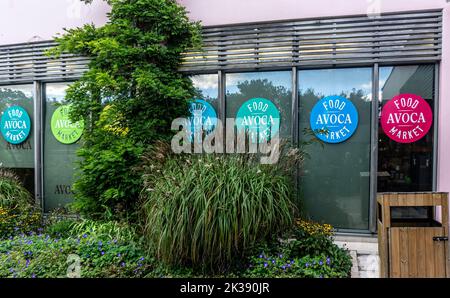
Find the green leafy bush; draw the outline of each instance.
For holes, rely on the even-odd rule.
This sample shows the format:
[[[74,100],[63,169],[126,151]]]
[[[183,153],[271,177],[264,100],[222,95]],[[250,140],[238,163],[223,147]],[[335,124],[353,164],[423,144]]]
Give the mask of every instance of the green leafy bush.
[[[153,244],[157,256],[167,264],[183,265],[219,271],[230,266],[232,262],[241,259],[246,251],[262,240],[279,233],[292,225],[295,209],[291,200],[293,193],[292,180],[276,165],[261,165],[247,155],[169,155],[170,150],[161,145],[149,153],[144,171],[145,187],[143,191],[143,206],[145,226],[145,235],[149,243]]]
[[[249,267],[242,276],[251,277],[349,277],[352,264],[352,260],[347,250],[339,247],[333,243],[333,229],[331,225],[325,224],[321,224],[310,221],[302,220],[296,220],[296,224],[280,238],[275,238],[261,244],[253,250],[253,253],[249,259]]]
[[[289,252],[290,255],[295,257],[314,256],[323,256],[332,260],[335,266],[347,274],[349,274],[352,266],[352,260],[347,250],[341,248],[334,244],[332,234],[330,231],[330,225],[322,225],[308,221],[297,221],[295,226],[290,233],[285,236],[290,239],[292,239],[285,244],[285,250]]]
[[[74,185],[75,195],[75,209],[87,217],[99,219],[123,219],[134,220],[134,214],[138,205],[137,201],[142,185],[141,175],[131,170],[139,163],[142,150],[157,140],[168,140],[172,136],[171,122],[176,118],[188,115],[188,103],[194,95],[195,91],[188,76],[178,71],[182,58],[181,54],[200,44],[200,27],[198,23],[190,21],[184,7],[173,0],[146,0],[132,1],[110,0],[111,10],[108,23],[98,28],[91,24],[76,29],[68,29],[65,35],[56,39],[59,45],[49,53],[56,56],[67,52],[88,57],[90,61],[88,71],[68,88],[65,99],[72,105],[71,116],[73,121],[84,119],[86,129],[79,154],[81,158],[79,175]]]

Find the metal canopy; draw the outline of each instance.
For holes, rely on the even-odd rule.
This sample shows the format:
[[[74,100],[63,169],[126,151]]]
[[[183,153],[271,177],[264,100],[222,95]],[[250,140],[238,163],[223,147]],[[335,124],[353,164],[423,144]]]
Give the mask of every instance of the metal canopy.
[[[209,27],[203,29],[204,47],[200,50],[186,53],[183,59],[182,71],[191,72],[199,72],[233,69],[268,69],[284,67],[325,67],[329,66],[382,63],[435,62],[440,60],[441,56],[442,30],[442,11],[437,11],[387,14],[375,17],[362,16],[262,23]]]

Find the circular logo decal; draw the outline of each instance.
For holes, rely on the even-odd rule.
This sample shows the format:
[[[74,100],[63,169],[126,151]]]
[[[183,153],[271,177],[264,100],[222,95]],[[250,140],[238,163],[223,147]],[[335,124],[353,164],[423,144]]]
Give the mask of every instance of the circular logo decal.
[[[356,130],[358,125],[358,113],[356,108],[350,100],[340,96],[328,96],[318,101],[315,106],[314,106],[310,116],[310,125],[316,136],[321,140],[328,143],[340,143],[350,138]]]
[[[1,130],[2,134],[6,141],[12,144],[19,144],[25,141],[29,135],[31,130],[31,121],[29,116],[25,109],[19,106],[11,106],[5,110],[2,116],[1,121]]]
[[[385,104],[382,110],[380,122],[381,121],[382,128],[386,135],[393,140],[400,143],[411,143],[417,141],[425,136],[431,128],[433,117],[431,108],[427,102],[420,96],[413,94],[401,94],[394,97]]]
[[[189,109],[191,114],[190,121],[190,128],[191,140],[193,140],[195,135],[197,135],[198,141],[202,140],[201,130],[203,129],[203,132],[207,134],[213,131],[217,124],[217,116],[216,112],[214,108],[211,104],[204,100],[200,99],[197,99],[190,103]]]
[[[253,143],[258,139],[260,143],[270,141],[271,137],[275,135],[279,132],[280,124],[280,112],[272,101],[264,98],[254,98],[245,102],[239,109],[237,113],[236,126],[238,131],[245,130],[249,135],[249,136]]]
[[[61,143],[66,144],[70,144],[74,143],[79,140],[83,132],[84,127],[84,123],[82,120],[72,123],[69,118],[70,105],[65,105],[57,108],[54,112],[51,119],[51,130],[55,138]]]

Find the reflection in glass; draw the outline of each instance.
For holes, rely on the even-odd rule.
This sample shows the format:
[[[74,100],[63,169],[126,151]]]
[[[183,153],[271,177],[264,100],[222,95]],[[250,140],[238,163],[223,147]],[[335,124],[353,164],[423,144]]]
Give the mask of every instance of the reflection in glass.
[[[206,101],[212,105],[218,114],[219,105],[218,98],[218,74],[205,74],[201,75],[190,76],[196,91],[196,96],[195,94],[196,99],[202,99]]]
[[[68,83],[54,83],[50,84],[46,84],[45,92],[46,94],[44,132],[44,158],[43,162],[44,168],[44,208],[46,212],[56,208],[63,207],[67,204],[73,201],[73,197],[72,184],[73,184],[77,158],[76,151],[79,147],[79,141],[73,144],[63,144],[56,140],[52,133],[50,124],[53,113],[60,105],[64,103],[65,92],[68,86]]]
[[[34,137],[33,126],[35,125],[34,121],[33,94],[33,85],[16,85],[12,86],[2,86],[0,89],[0,116],[2,115],[5,109],[11,106],[18,105],[25,109],[30,117],[31,123],[31,129],[30,134],[26,140],[23,143],[15,145],[6,142],[2,135],[0,138],[0,166],[12,170],[20,179],[26,188],[33,194],[35,193],[34,184]]]
[[[398,143],[388,137],[379,125],[378,155],[378,183],[377,181],[378,192],[397,192],[428,191],[432,191],[433,145],[433,124],[427,135],[418,141],[411,143]],[[434,65],[418,65],[412,66],[380,67],[380,104],[379,117],[381,114],[381,110],[385,103],[398,94],[407,93],[417,94],[427,101],[433,111],[434,104]]]
[[[355,105],[359,116],[359,124],[354,134],[344,142],[333,144],[327,143],[310,145],[305,147],[310,157],[305,163],[300,174],[299,190],[305,212],[307,216],[316,221],[329,223],[338,228],[368,230],[369,204],[370,132],[371,126],[372,68],[353,68],[351,69],[337,69],[305,70],[299,71],[298,77],[299,91],[299,115],[300,141],[309,140],[309,136],[305,134],[305,130],[310,129],[310,113],[316,103],[324,97],[334,95],[345,97]]]
[[[291,113],[292,83],[291,71],[278,71],[276,72],[263,72],[241,73],[231,73],[226,75],[226,118],[236,118],[237,113],[242,104],[253,98],[264,98],[270,100],[280,112],[280,137],[285,138],[290,138]]]

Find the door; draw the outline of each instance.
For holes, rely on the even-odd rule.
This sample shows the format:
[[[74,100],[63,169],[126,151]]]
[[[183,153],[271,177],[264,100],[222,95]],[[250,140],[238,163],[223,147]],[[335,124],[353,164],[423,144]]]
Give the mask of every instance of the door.
[[[390,260],[389,277],[402,277],[406,278],[413,277],[446,277],[446,241],[438,241],[439,237],[447,236],[443,227],[392,227],[389,231],[389,256]]]

